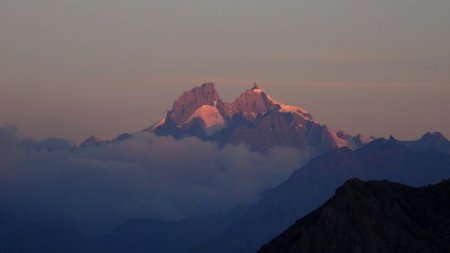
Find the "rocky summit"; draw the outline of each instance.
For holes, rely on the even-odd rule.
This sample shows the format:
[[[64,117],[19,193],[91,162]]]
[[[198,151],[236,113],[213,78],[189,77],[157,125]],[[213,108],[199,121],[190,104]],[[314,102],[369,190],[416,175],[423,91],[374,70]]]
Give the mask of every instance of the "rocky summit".
[[[275,146],[293,147],[300,149],[310,148],[319,152],[323,152],[339,147],[357,148],[373,139],[359,136],[353,136],[332,130],[325,125],[315,121],[310,113],[300,107],[284,104],[274,99],[256,84],[250,89],[246,90],[233,102],[229,103],[222,100],[212,83],[206,83],[185,92],[174,102],[172,108],[163,119],[153,125],[149,130],[154,131],[157,135],[164,136],[168,135],[180,138],[191,136],[195,136],[205,140],[215,141],[221,144],[246,144],[250,149],[264,152]]]

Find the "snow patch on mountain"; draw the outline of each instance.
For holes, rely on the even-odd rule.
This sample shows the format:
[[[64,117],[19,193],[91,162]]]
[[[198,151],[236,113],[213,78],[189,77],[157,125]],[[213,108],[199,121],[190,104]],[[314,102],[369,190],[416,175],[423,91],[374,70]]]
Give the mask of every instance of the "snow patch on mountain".
[[[224,119],[218,110],[216,106],[204,105],[203,105],[195,111],[188,119],[184,124],[188,123],[192,120],[196,118],[200,118],[205,124],[205,128],[210,128],[224,125],[225,121]]]
[[[371,142],[375,140],[375,137],[371,136],[360,135],[360,134],[355,137],[359,138],[360,142],[366,144]]]
[[[281,109],[278,111],[282,112],[286,112],[297,113],[303,114],[307,112],[301,108],[296,106],[292,106],[286,105],[279,103],[281,104],[277,104],[280,105]]]
[[[337,130],[329,129],[329,131],[332,137],[338,148],[345,147],[347,147],[353,150],[355,150],[366,144],[367,144],[375,140],[375,137],[371,136],[363,136],[365,135],[358,134],[354,136],[344,132],[341,130],[335,131]]]
[[[307,111],[299,107],[295,106],[286,105],[274,99],[269,95],[262,89],[257,85],[255,84],[251,91],[262,95],[266,97],[272,104],[277,105],[281,108],[277,111],[281,112],[290,113],[295,113],[301,116],[306,118],[308,120],[312,120],[312,119]]]
[[[351,146],[348,140],[342,138],[338,135],[337,131],[333,130],[330,129],[329,131],[332,137],[338,148],[345,147],[349,147]]]
[[[253,92],[261,94],[264,93],[264,90],[258,87],[259,88],[252,88],[251,91],[253,91]]]
[[[161,118],[158,122],[155,123],[150,127],[154,130],[158,128],[158,127],[162,125],[166,122],[166,118]]]

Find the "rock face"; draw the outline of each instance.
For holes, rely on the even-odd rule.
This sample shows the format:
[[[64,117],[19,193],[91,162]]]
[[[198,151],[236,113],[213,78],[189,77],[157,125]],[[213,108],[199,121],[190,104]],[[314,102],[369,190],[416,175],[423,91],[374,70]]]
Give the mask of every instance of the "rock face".
[[[161,121],[155,124],[151,128],[157,135],[169,135],[179,138],[187,136],[196,136],[204,140],[211,140],[224,144],[228,143],[235,144],[245,143],[253,150],[264,152],[275,146],[281,146],[294,147],[299,149],[308,148],[315,148],[319,153],[338,147],[346,146],[357,148],[364,144],[361,138],[356,141],[351,141],[353,137],[345,134],[338,135],[323,125],[313,120],[312,116],[302,108],[283,104],[275,100],[255,84],[253,88],[245,91],[232,103],[228,103],[221,100],[213,84],[207,83],[186,92],[174,102],[173,107]]]
[[[386,181],[374,181],[364,182],[358,179],[353,179],[348,181],[336,191],[335,195],[321,207],[299,220],[292,226],[261,249],[259,253],[304,253],[375,252],[450,252],[450,197],[450,179],[435,185],[418,188],[414,188],[399,184]]]

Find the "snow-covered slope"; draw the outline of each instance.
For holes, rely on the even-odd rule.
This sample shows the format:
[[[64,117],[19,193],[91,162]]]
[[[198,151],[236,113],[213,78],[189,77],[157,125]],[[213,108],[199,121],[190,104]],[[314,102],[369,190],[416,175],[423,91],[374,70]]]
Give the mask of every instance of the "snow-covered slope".
[[[304,109],[297,106],[287,105],[280,102],[274,99],[269,95],[261,88],[257,85],[255,84],[251,91],[265,97],[272,105],[275,105],[275,110],[279,112],[291,113],[295,113],[299,115],[308,119],[312,120],[312,116],[305,110]]]
[[[216,106],[204,105],[203,105],[195,111],[188,119],[188,120],[184,123],[187,124],[194,119],[197,118],[201,119],[205,124],[205,128],[209,128],[217,126],[221,126],[225,124],[224,119],[218,110]]]

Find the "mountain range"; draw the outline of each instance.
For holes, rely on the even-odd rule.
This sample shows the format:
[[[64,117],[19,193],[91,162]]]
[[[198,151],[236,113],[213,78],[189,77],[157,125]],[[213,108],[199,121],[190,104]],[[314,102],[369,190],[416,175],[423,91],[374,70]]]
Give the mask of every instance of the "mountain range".
[[[265,152],[276,146],[289,147],[314,150],[316,155],[338,148],[347,147],[353,150],[360,148],[376,139],[374,136],[365,136],[360,134],[352,135],[340,130],[334,130],[314,120],[311,114],[301,107],[284,104],[274,99],[256,84],[250,89],[244,91],[234,102],[228,103],[221,99],[213,83],[205,83],[185,92],[174,101],[172,108],[168,111],[166,116],[143,130],[161,136],[171,136],[178,139],[186,137],[197,137],[205,141],[213,141],[222,145],[229,144],[246,144],[251,150]],[[434,148],[442,152],[450,154],[450,143],[445,136],[438,132],[427,132],[420,139],[409,141],[398,140],[398,141],[416,151]],[[132,137],[131,133],[123,133],[111,140],[102,140],[95,136],[91,136],[81,143],[80,148],[94,147],[112,142],[122,141]]]
[[[267,189],[253,202],[244,206],[238,206],[227,211],[172,221],[157,220],[150,217],[129,219],[102,236],[85,235],[70,224],[59,222],[37,222],[25,220],[0,210],[0,252],[144,252],[173,253],[250,253],[256,251],[299,219],[319,207],[334,194],[337,188],[352,177],[367,180],[388,180],[416,187],[439,182],[450,177],[450,143],[440,132],[426,132],[420,139],[412,141],[397,140],[392,136],[388,139],[353,135],[331,129],[313,119],[312,115],[300,107],[284,104],[275,100],[256,84],[252,88],[245,91],[232,103],[222,101],[213,83],[206,83],[183,93],[175,102],[166,117],[139,133],[161,136],[171,136],[177,139],[192,137],[216,143],[220,146],[244,144],[251,150],[264,155],[274,147],[289,147],[312,152],[314,158],[291,174],[288,179],[272,189]],[[124,133],[111,140],[102,140],[92,135],[77,148],[81,150],[103,147],[132,138],[135,133]],[[297,242],[290,237],[275,240],[275,246],[264,247],[262,252],[283,252],[276,247],[288,248]],[[374,194],[358,181],[352,180],[337,192],[336,196],[348,189],[355,190],[360,188],[369,195]],[[52,152],[67,143],[51,141],[39,143],[39,148]],[[313,230],[318,210],[306,218]],[[287,235],[302,233],[302,228],[293,227]],[[382,189],[393,189],[397,186],[382,186]],[[410,195],[405,194],[397,197],[410,199]],[[69,152],[77,152],[68,147]],[[370,199],[375,203],[379,199]]]
[[[352,136],[341,131],[334,131],[314,120],[311,114],[298,106],[286,105],[274,99],[255,83],[251,89],[245,90],[233,103],[224,102],[220,97],[213,83],[206,83],[183,93],[173,104],[172,109],[168,111],[166,117],[157,122],[147,129],[161,136],[168,135],[178,138],[189,136],[195,136],[203,140],[211,140],[223,144],[237,144],[244,143],[252,150],[264,152],[275,146],[295,147],[299,149],[312,148],[319,153],[345,146],[355,149],[371,141],[373,138],[360,135]]]
[[[345,147],[332,150],[314,159],[303,167],[298,169],[284,182],[275,188],[268,191],[254,204],[225,212],[176,221],[162,221],[151,219],[132,219],[123,223],[106,235],[93,237],[84,235],[71,226],[63,223],[35,222],[24,221],[3,212],[0,218],[0,241],[8,242],[0,246],[6,252],[157,252],[162,253],[167,252],[188,253],[217,252],[250,253],[256,251],[299,219],[317,208],[334,194],[335,190],[347,180],[355,177],[367,180],[389,180],[417,187],[437,182],[450,177],[450,156],[434,148],[421,151],[416,151],[393,138],[388,139],[378,139],[358,150],[354,151]],[[43,251],[29,250],[37,248]],[[428,209],[433,216],[433,209]],[[30,238],[25,241],[20,238]]]
[[[253,252],[299,218],[316,208],[332,195],[335,189],[349,178],[358,177],[364,179],[385,179],[417,186],[435,182],[450,177],[450,142],[439,132],[428,132],[419,139],[412,141],[400,141],[391,136],[389,139],[366,137],[360,135],[352,136],[342,131],[335,131],[313,120],[312,115],[300,107],[285,105],[275,100],[257,85],[245,91],[232,103],[222,102],[213,84],[207,83],[183,93],[173,104],[172,109],[168,111],[166,117],[145,130],[161,136],[167,135],[179,138],[194,136],[206,141],[213,141],[223,144],[237,144],[244,143],[254,150],[264,152],[275,146],[285,146],[303,149],[308,147],[316,150],[318,154],[324,153],[303,167],[295,171],[288,180],[272,190],[268,190],[260,200],[249,207],[247,211],[207,241],[192,247],[191,252]]]
[[[333,195],[334,191],[348,179],[356,177],[367,180],[376,180],[386,179],[414,186],[419,186],[438,182],[443,179],[450,178],[450,156],[435,149],[430,149],[417,152],[392,138],[390,139],[378,139],[358,150],[354,151],[344,147],[330,151],[314,159],[303,167],[297,170],[283,183],[268,193],[257,202],[251,206],[247,212],[219,235],[208,243],[191,252],[254,252],[263,244],[278,234],[298,219],[316,208]]]
[[[284,104],[275,100],[256,84],[250,89],[246,90],[232,103],[223,102],[212,83],[206,83],[182,94],[173,104],[172,109],[168,111],[167,116],[149,128],[159,135],[169,135],[179,138],[186,136],[195,136],[205,140],[212,140],[222,144],[229,143],[234,144],[245,143],[253,150],[266,151],[275,146],[281,146],[294,147],[300,149],[310,147],[322,153],[337,147],[347,146],[353,148],[357,148],[370,141],[371,137],[351,136],[342,132],[334,131],[314,120],[311,114],[299,107]]]

